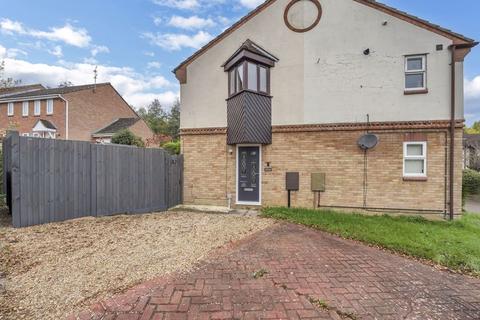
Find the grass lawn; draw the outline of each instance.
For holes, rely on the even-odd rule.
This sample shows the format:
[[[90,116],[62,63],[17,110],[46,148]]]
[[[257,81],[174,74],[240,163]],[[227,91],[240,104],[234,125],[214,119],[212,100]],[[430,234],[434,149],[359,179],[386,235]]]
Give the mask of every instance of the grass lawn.
[[[480,276],[480,215],[465,214],[461,219],[452,222],[442,221],[430,221],[420,217],[412,217],[408,216],[394,217],[385,215],[381,216],[370,216],[359,214],[350,214],[329,210],[293,209],[281,208],[267,208],[263,210],[263,216],[297,223],[329,232],[345,238],[354,239],[412,256],[429,260],[454,270],[471,273]]]

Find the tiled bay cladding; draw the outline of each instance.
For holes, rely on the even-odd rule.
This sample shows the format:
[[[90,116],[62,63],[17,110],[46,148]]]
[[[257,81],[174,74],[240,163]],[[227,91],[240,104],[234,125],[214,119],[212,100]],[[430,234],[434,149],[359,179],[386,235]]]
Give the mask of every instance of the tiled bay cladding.
[[[315,172],[326,172],[326,191],[320,195],[320,204],[327,206],[343,206],[362,207],[364,202],[364,153],[357,145],[357,140],[365,132],[359,131],[282,132],[274,132],[272,144],[262,147],[262,168],[269,162],[272,168],[271,172],[262,171],[262,206],[287,206],[287,193],[285,189],[285,172],[296,171],[300,173],[300,190],[292,193],[292,205],[296,207],[314,207],[314,194],[310,190],[310,173]],[[444,211],[445,207],[445,171],[448,141],[448,131],[433,130],[383,131],[374,132],[379,136],[379,143],[376,148],[367,152],[367,206],[371,208],[384,208]],[[235,201],[236,173],[236,146],[226,146],[226,135],[222,134],[186,135],[182,136],[185,161],[185,204],[227,205],[226,194],[232,194],[232,205]],[[403,141],[409,141],[413,132],[418,133],[414,136],[427,140],[427,181],[403,181]],[[455,163],[455,213],[461,213],[461,200],[462,130],[458,129],[456,133]]]

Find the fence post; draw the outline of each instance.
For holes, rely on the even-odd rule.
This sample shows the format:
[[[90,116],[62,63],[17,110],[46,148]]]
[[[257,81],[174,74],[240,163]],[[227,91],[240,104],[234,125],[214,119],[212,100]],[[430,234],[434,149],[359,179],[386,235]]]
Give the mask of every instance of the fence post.
[[[21,227],[21,217],[20,206],[21,194],[20,171],[20,145],[21,141],[18,132],[11,132],[10,136],[11,138],[11,188],[11,202],[12,222],[14,227]]]

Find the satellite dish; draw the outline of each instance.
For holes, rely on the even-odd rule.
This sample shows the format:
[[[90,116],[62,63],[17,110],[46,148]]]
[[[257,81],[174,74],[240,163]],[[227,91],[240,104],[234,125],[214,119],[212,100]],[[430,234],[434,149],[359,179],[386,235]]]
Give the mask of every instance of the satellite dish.
[[[361,149],[366,150],[374,148],[378,143],[378,136],[377,136],[373,134],[366,134],[362,136],[361,136],[358,141],[358,144]]]

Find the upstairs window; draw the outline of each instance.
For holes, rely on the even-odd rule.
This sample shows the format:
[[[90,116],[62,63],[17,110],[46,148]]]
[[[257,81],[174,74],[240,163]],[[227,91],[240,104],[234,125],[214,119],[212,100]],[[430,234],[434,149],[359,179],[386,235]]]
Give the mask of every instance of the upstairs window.
[[[269,72],[268,68],[259,64],[252,62],[248,61],[244,61],[229,71],[229,96],[233,95],[244,90],[269,94],[268,80]]]
[[[47,106],[46,111],[47,115],[52,115],[53,113],[53,101],[54,100],[50,99],[48,100],[47,101]]]
[[[15,103],[12,102],[8,103],[7,110],[7,115],[10,116],[14,116],[14,104]]]
[[[404,177],[425,178],[427,177],[427,142],[404,142],[404,166],[403,173]]]
[[[36,116],[40,116],[41,112],[41,102],[39,100],[35,100],[37,101],[34,101],[34,115]]]
[[[29,115],[29,103],[28,101],[24,101],[22,105],[22,116],[26,117],[27,116]]]
[[[405,92],[414,91],[421,91],[427,89],[426,82],[426,55],[418,55],[414,56],[407,56],[405,59]]]

